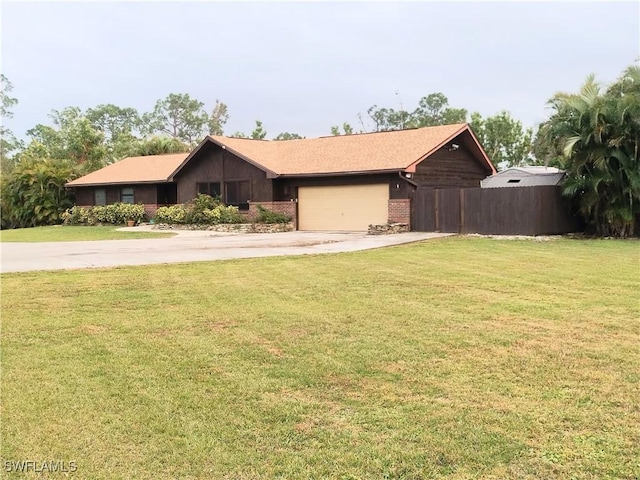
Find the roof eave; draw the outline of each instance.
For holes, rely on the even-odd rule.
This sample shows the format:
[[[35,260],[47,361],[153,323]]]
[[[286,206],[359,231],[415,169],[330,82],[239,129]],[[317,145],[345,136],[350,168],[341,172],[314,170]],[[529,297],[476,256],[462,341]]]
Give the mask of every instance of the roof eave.
[[[159,179],[155,180],[135,180],[102,182],[94,182],[78,184],[74,184],[71,182],[65,184],[66,188],[84,187],[99,186],[127,185],[147,184],[170,183],[172,182],[168,179]]]
[[[394,168],[392,169],[381,169],[361,171],[353,171],[331,172],[298,173],[292,174],[280,174],[279,177],[282,178],[297,178],[339,176],[349,176],[366,175],[375,174],[396,173],[405,171],[403,168]]]

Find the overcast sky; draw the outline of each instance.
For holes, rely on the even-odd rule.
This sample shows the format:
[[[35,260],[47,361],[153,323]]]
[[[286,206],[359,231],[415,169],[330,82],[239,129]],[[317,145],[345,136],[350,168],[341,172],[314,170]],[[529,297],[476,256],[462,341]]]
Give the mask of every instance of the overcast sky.
[[[447,95],[450,106],[476,111],[487,117],[505,109],[527,126],[533,126],[547,118],[546,101],[557,91],[576,91],[591,71],[604,83],[611,82],[640,56],[640,2],[541,2],[537,3],[505,2],[262,2],[258,3],[190,2],[78,2],[63,3],[5,2],[1,2],[2,71],[14,85],[13,95],[20,101],[7,125],[19,137],[38,123],[49,124],[48,112],[70,106],[85,108],[108,103],[150,112],[157,100],[171,93],[187,93],[205,103],[208,112],[218,98],[229,106],[230,119],[224,133],[251,132],[256,119],[262,120],[270,138],[285,130],[309,137],[328,135],[332,126],[347,121],[359,129],[357,114],[373,105],[414,110],[420,98],[436,91]]]

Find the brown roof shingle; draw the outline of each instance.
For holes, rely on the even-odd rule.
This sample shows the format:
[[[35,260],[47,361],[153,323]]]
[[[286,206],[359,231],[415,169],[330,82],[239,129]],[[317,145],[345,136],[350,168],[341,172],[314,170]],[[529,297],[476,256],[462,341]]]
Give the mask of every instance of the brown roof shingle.
[[[467,123],[396,131],[282,141],[271,141],[215,136],[209,137],[216,143],[260,165],[277,175],[313,175],[393,170],[404,170],[434,151],[449,140],[468,128]]]
[[[173,182],[173,177],[208,141],[217,144],[266,171],[272,177],[284,175],[295,176],[345,174],[354,174],[381,171],[414,171],[415,165],[455,138],[459,138],[474,151],[477,158],[486,164],[488,170],[496,172],[466,123],[405,130],[282,141],[273,141],[213,136],[208,137],[191,153],[127,158],[68,183],[68,187],[117,184]]]
[[[187,153],[181,153],[177,154],[156,155],[137,157],[129,157],[65,184],[69,187],[114,184],[153,183],[167,182],[169,178],[180,166],[189,154]]]

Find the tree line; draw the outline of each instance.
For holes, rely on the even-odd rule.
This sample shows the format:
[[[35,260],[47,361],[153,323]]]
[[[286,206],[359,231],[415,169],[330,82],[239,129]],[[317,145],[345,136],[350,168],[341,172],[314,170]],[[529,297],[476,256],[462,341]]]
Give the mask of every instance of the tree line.
[[[616,82],[606,88],[589,76],[578,94],[558,93],[547,102],[553,113],[547,121],[539,125],[536,134],[504,110],[487,117],[450,106],[447,96],[439,92],[426,95],[411,109],[371,106],[364,115],[358,113],[359,129],[346,122],[329,128],[331,135],[347,135],[468,122],[495,166],[552,165],[568,171],[563,193],[572,199],[576,211],[584,220],[589,230],[600,235],[629,236],[640,232],[640,170],[638,158],[638,141],[640,137],[640,68],[634,64],[625,70]],[[0,156],[2,172],[2,228],[33,226],[59,222],[60,213],[72,202],[63,185],[68,181],[126,157],[171,153],[188,152],[207,135],[223,135],[229,116],[228,105],[218,100],[208,112],[204,103],[185,94],[172,94],[156,102],[153,111],[140,114],[136,109],[108,104],[82,110],[76,106],[50,112],[50,125],[38,124],[27,132],[28,141],[20,141],[4,126],[0,127]],[[12,86],[8,79],[1,75],[0,114],[3,121],[11,117],[18,100],[11,96]],[[258,119],[250,133],[236,132],[228,136],[266,140],[267,132],[262,122]],[[296,133],[282,132],[271,140],[284,141],[305,138]]]

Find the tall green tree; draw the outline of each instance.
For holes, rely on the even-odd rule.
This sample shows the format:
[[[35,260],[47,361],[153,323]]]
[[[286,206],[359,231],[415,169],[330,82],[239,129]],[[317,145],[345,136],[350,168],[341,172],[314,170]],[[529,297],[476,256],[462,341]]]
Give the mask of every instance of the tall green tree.
[[[397,109],[373,105],[367,111],[370,126],[368,127],[361,121],[364,131],[380,132],[406,129],[460,123],[466,122],[467,113],[466,109],[453,108],[449,106],[448,99],[443,93],[437,92],[428,95],[420,99],[416,108],[412,111],[408,111],[402,108]],[[339,135],[339,127],[330,127],[333,135]]]
[[[467,110],[449,107],[448,98],[443,94],[439,92],[427,95],[420,100],[417,108],[411,114],[408,123],[412,128],[419,127],[434,126],[461,123],[466,122]]]
[[[203,109],[204,103],[192,98],[187,94],[171,94],[157,102],[153,111],[142,116],[142,132],[149,135],[167,135],[180,140],[192,146],[200,142],[206,135],[209,129],[209,116]]]
[[[8,172],[13,166],[13,162],[12,153],[20,148],[21,144],[9,129],[5,127],[5,121],[13,117],[13,108],[18,102],[17,98],[9,96],[14,87],[5,75],[0,74],[0,167],[2,172]]]
[[[283,132],[283,133],[278,134],[274,139],[274,140],[279,141],[284,141],[291,140],[301,139],[305,138],[296,133]]]
[[[40,124],[29,130],[27,134],[31,139],[25,150],[20,153],[19,158],[45,158],[59,160],[69,160],[74,164],[81,166],[81,171],[88,173],[103,167],[108,159],[108,152],[104,142],[104,135],[92,125],[90,120],[84,115],[78,107],[68,107],[60,111],[55,110],[50,114],[54,127]]]
[[[224,126],[229,118],[228,108],[227,105],[217,99],[214,106],[208,121],[209,133],[211,135],[215,135],[222,136],[224,133]]]
[[[553,112],[548,121],[540,126],[536,143],[537,153],[558,161],[567,172],[567,178],[563,187],[565,194],[574,200],[580,213],[590,228],[600,235],[625,237],[637,234],[640,230],[640,67],[635,65],[626,69],[618,80],[605,91],[593,75],[589,76],[577,94],[558,93],[548,102]]]
[[[87,110],[85,115],[93,127],[93,128],[102,133],[104,143],[107,153],[107,163],[112,163],[126,157],[129,150],[134,144],[138,142],[138,130],[141,124],[141,119],[136,109],[127,107],[125,108],[110,104],[105,104]]]
[[[251,138],[253,139],[257,139],[262,140],[266,138],[267,133],[263,126],[262,122],[260,120],[256,120],[256,125],[254,129],[251,134]]]
[[[533,161],[531,154],[533,130],[524,128],[522,123],[512,118],[510,112],[502,111],[495,115],[484,118],[475,111],[471,116],[470,125],[491,161],[497,166],[501,164],[507,167],[530,165]]]
[[[354,132],[353,128],[348,122],[344,122],[342,126],[343,132],[342,134],[347,135],[352,135]],[[331,133],[333,136],[337,136],[341,135],[340,130],[340,126],[332,126],[331,129]]]

